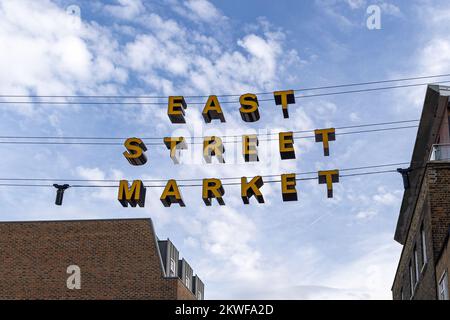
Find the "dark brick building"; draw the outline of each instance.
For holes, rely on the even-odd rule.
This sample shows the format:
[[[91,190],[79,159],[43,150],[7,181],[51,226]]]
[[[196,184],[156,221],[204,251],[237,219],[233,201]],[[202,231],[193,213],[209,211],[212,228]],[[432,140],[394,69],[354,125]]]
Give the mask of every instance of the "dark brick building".
[[[158,241],[151,219],[113,219],[105,220],[53,221],[19,222],[0,222],[0,299],[195,299],[204,297],[204,286],[198,276],[194,276],[191,268],[189,280],[178,272],[178,252],[170,240]]]
[[[448,272],[450,264],[449,247],[450,203],[450,150],[449,103],[450,87],[430,85],[427,90],[417,136],[410,166],[403,174],[405,189],[394,238],[403,245],[402,251],[392,289],[393,299],[448,299],[449,286],[448,281]]]

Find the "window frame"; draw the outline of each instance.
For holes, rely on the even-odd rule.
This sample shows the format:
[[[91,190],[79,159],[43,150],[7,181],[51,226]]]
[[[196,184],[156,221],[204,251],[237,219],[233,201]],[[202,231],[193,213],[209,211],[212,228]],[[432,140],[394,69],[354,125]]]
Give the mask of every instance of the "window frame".
[[[413,255],[414,263],[415,279],[415,283],[416,285],[419,281],[419,277],[420,273],[419,266],[418,257],[417,246],[414,247]]]
[[[412,262],[411,260],[409,263],[409,268],[410,292],[410,297],[412,298],[414,295],[414,291],[415,287],[414,278]]]
[[[169,275],[169,276],[174,277],[176,276],[176,264],[174,259],[172,258],[170,258]],[[172,271],[172,267],[173,265],[173,269]]]
[[[438,283],[438,299],[441,300],[449,300],[448,280],[448,274],[447,270],[445,270],[440,278],[440,279]],[[444,279],[446,281],[443,283]],[[443,296],[442,298],[442,294],[443,292]],[[442,290],[441,288],[442,285]]]
[[[427,250],[426,243],[426,235],[425,233],[424,224],[422,224],[421,229],[421,238],[422,256],[422,269],[427,264],[428,260]]]

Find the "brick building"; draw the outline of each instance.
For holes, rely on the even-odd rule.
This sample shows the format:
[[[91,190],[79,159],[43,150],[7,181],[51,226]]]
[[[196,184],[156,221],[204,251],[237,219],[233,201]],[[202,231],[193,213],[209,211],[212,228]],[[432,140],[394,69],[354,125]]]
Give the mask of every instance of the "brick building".
[[[151,219],[113,219],[103,220],[12,222],[0,222],[0,299],[192,299],[204,299],[204,286],[198,276],[194,276],[191,267],[188,279],[185,274],[178,272],[178,265],[188,265],[185,260],[178,261],[178,251],[169,240],[159,241],[156,236]]]
[[[449,299],[449,286],[448,275],[450,263],[449,231],[450,223],[450,147],[449,106],[450,87],[430,85],[427,90],[417,136],[410,166],[402,171],[405,189],[394,238],[403,246],[392,289],[393,299]]]

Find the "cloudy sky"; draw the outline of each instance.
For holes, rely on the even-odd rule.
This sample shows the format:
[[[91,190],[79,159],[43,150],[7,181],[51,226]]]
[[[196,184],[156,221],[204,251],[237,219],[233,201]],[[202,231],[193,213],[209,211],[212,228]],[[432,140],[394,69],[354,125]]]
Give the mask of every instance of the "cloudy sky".
[[[136,0],[98,1],[0,0],[0,94],[39,95],[186,95],[239,94],[445,73],[450,70],[450,36],[444,27],[450,23],[450,10],[444,1],[321,0],[311,1],[243,1],[169,0],[147,1]],[[165,208],[159,200],[161,188],[148,189],[145,208],[122,208],[116,198],[117,188],[73,188],[66,191],[63,207],[54,206],[54,188],[0,188],[0,220],[82,219],[128,217],[149,217],[153,219],[158,236],[172,240],[206,285],[205,297],[211,299],[267,298],[302,299],[315,298],[388,299],[401,246],[392,240],[403,191],[400,175],[390,174],[343,178],[335,187],[333,199],[327,199],[325,187],[315,181],[298,181],[299,201],[282,203],[279,184],[266,184],[262,188],[266,204],[258,204],[253,198],[248,206],[241,203],[239,186],[225,186],[225,206],[205,207],[200,188],[181,188],[186,207]],[[246,124],[240,119],[238,103],[223,105],[227,122],[203,123],[200,105],[189,105],[185,125],[172,125],[166,114],[165,99],[156,100],[164,105],[73,105],[1,104],[0,136],[59,136],[138,137],[230,135],[313,129],[420,118],[425,86],[387,91],[299,99],[290,109],[290,119],[283,119],[280,107],[269,101],[260,103],[261,121]],[[261,141],[259,163],[243,163],[239,144],[226,145],[225,164],[204,164],[198,146],[190,145],[179,165],[173,164],[165,146],[148,145],[148,164],[132,168],[122,155],[123,146],[57,145],[2,145],[0,173],[1,178],[146,179],[233,177],[315,171],[410,161],[416,128],[403,130],[340,136],[331,145],[331,157],[324,157],[321,145],[310,139],[296,139],[296,160],[279,161],[277,141]],[[381,30],[368,30],[366,9],[372,3],[381,8]]]

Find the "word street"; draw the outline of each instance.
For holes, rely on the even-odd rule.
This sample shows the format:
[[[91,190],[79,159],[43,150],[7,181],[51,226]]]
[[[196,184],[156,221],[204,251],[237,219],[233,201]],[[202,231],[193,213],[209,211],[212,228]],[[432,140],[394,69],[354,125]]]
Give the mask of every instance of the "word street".
[[[141,138],[133,137],[127,139],[124,143],[126,150],[123,154],[130,164],[136,166],[144,165],[147,161],[146,155],[147,147]],[[225,163],[225,159],[224,155],[225,151],[224,143],[220,137],[216,136],[203,137],[203,157],[206,163],[212,163],[212,157],[216,157],[219,163]],[[258,150],[259,141],[257,134],[250,134],[248,135],[242,135],[242,154],[245,162],[252,162],[259,161]],[[279,152],[282,160],[295,159],[294,134],[291,130],[290,132],[278,132]],[[184,137],[166,137],[162,140],[170,153],[170,157],[174,164],[180,164],[181,151],[188,149],[188,144]],[[324,156],[330,156],[329,141],[336,141],[335,128],[328,128],[326,129],[318,129],[314,130],[316,142],[322,142],[323,148]]]

